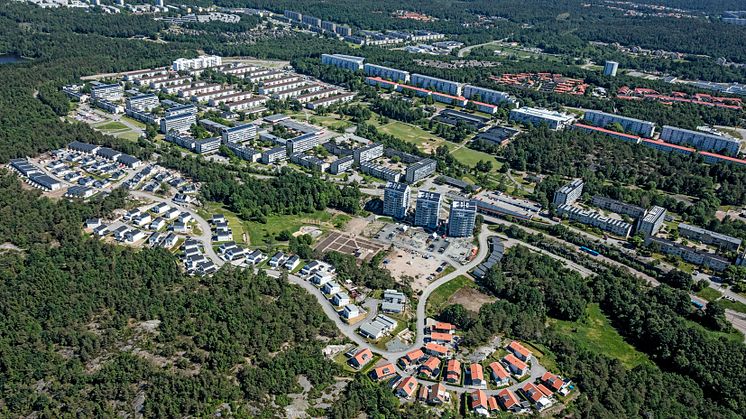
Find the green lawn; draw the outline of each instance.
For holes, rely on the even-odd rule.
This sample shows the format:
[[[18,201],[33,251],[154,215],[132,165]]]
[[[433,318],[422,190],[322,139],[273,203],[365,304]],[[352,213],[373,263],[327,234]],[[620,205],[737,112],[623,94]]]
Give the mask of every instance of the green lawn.
[[[264,224],[256,222],[244,222],[243,225],[249,235],[250,244],[256,246],[265,244],[267,238],[274,237],[282,231],[286,230],[292,233],[297,232],[303,225],[321,222],[337,222],[336,218],[341,216],[335,216],[325,211],[318,211],[314,213],[295,215],[285,215],[271,216],[267,217],[267,223]]]
[[[723,295],[718,291],[714,289],[709,287],[705,287],[705,288],[697,292],[696,295],[708,301],[708,302],[717,300],[718,299]]]
[[[125,130],[129,129],[128,127],[120,122],[114,121],[109,121],[111,122],[104,123],[95,127],[96,128],[100,130],[108,131],[112,131]]]
[[[145,129],[146,127],[146,125],[145,124],[141,122],[126,116],[122,116],[121,119],[141,129]]]
[[[426,144],[429,144],[434,148],[443,143],[445,140],[416,126],[397,121],[393,121],[381,126],[378,129],[383,132],[397,137],[407,142],[415,144],[423,151],[429,151],[422,147]]]
[[[736,301],[732,301],[724,299],[722,299],[718,301],[724,308],[729,309],[736,311],[740,313],[745,313],[746,315],[746,304]]]
[[[638,351],[632,346],[623,340],[620,334],[614,329],[597,304],[590,304],[587,308],[587,318],[574,322],[555,320],[551,320],[552,327],[560,333],[571,337],[581,346],[589,350],[595,351],[610,357],[620,360],[625,367],[630,368],[650,361],[646,355]]]
[[[243,234],[245,231],[244,224],[237,214],[229,210],[222,205],[217,203],[210,202],[205,204],[203,208],[199,211],[200,215],[208,221],[211,219],[213,214],[223,214],[233,234],[233,240],[238,244],[246,244],[243,238]]]
[[[450,153],[461,163],[473,167],[481,160],[492,161],[493,171],[499,169],[502,165],[493,155],[465,147],[462,147]]]
[[[744,337],[738,330],[732,329],[728,332],[722,332],[709,329],[694,321],[686,320],[686,323],[692,328],[700,331],[712,337],[717,339],[721,337],[724,337],[730,341],[737,343],[741,343],[744,341]]]
[[[475,285],[473,281],[465,276],[461,275],[442,285],[430,294],[427,302],[426,313],[429,317],[443,309],[448,299],[459,290],[464,287],[474,287]]]

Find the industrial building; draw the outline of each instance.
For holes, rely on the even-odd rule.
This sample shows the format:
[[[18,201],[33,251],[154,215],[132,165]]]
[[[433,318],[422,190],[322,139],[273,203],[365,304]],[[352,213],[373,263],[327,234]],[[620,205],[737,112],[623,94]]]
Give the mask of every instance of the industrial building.
[[[354,150],[353,155],[355,164],[360,164],[377,158],[382,156],[384,152],[384,146],[379,143],[372,143]]]
[[[448,235],[452,237],[467,237],[473,234],[476,219],[477,207],[477,203],[473,200],[452,200],[451,205],[448,222]]]
[[[734,138],[724,135],[720,135],[674,127],[665,125],[661,131],[660,139],[669,143],[690,146],[700,150],[724,153],[733,156],[737,156],[740,149],[740,141]]]
[[[407,184],[391,181],[387,183],[384,192],[383,214],[399,219],[405,218],[408,209],[411,190]]]
[[[462,96],[462,84],[457,82],[437,78],[414,73],[410,79],[412,84],[421,88],[433,90],[455,96]]]
[[[553,205],[557,207],[561,205],[567,205],[572,204],[580,198],[582,194],[584,184],[583,180],[578,178],[573,180],[556,191],[553,198]]]
[[[434,174],[437,168],[437,162],[432,159],[424,159],[420,161],[415,163],[414,163],[407,167],[405,174],[405,181],[410,184],[414,183],[431,175]]]
[[[421,226],[433,230],[437,229],[439,221],[439,216],[442,200],[441,194],[435,192],[423,191],[419,191],[417,197],[416,202],[414,222],[414,226]]]
[[[582,223],[590,226],[595,227],[621,237],[626,238],[630,235],[632,229],[632,225],[621,220],[606,217],[594,211],[583,210],[582,208],[568,204],[562,204],[557,207],[557,213],[561,216],[567,217],[568,219]]]
[[[593,110],[585,111],[584,119],[593,125],[605,128],[611,124],[617,123],[623,128],[625,132],[634,134],[649,138],[653,137],[655,130],[655,123],[638,119],[621,116]]]
[[[322,54],[321,59],[322,64],[335,66],[341,68],[354,71],[359,71],[363,69],[364,59],[363,57],[352,56],[340,54]]]
[[[563,113],[540,108],[523,107],[511,110],[509,120],[525,124],[531,124],[537,126],[544,124],[551,130],[560,130],[570,125],[574,120],[573,116]]]
[[[651,237],[656,235],[664,223],[666,214],[666,209],[659,206],[653,206],[651,209],[647,210],[643,216],[638,221],[637,232],[641,232],[645,238]]]
[[[400,82],[408,83],[410,79],[410,74],[409,72],[392,68],[366,63],[364,66],[364,71],[365,75],[370,76],[378,77],[389,80]]]
[[[737,251],[740,247],[742,240],[734,237],[708,230],[695,226],[683,223],[678,225],[679,236],[716,246],[725,251]]]

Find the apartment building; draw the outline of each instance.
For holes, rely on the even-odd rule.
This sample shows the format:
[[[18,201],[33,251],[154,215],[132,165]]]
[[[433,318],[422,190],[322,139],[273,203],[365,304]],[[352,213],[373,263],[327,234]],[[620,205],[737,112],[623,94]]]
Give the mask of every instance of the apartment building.
[[[126,109],[132,109],[134,110],[148,112],[160,105],[160,100],[156,95],[152,94],[140,94],[142,95],[132,96],[126,100]]]
[[[360,164],[364,162],[370,161],[382,156],[384,152],[384,148],[383,144],[377,143],[372,143],[357,149],[353,151],[354,160],[356,164]]]
[[[384,197],[383,214],[399,219],[405,218],[408,209],[411,190],[408,185],[394,181],[389,181],[384,190]]]
[[[545,124],[550,130],[560,130],[572,124],[574,117],[564,113],[539,108],[525,107],[511,110],[509,120],[525,124],[540,125]]]
[[[243,124],[234,127],[230,127],[222,131],[222,139],[223,143],[227,144],[232,143],[241,143],[252,140],[256,137],[257,133],[257,127],[253,124]]]
[[[424,159],[420,161],[415,163],[414,163],[407,167],[405,174],[405,181],[410,184],[414,183],[431,175],[434,174],[437,168],[437,162],[432,159]]]
[[[716,246],[725,251],[737,251],[740,247],[742,240],[734,237],[712,231],[699,227],[684,223],[678,225],[679,236]]]
[[[632,225],[621,220],[603,216],[599,213],[594,211],[584,210],[582,208],[568,204],[562,204],[557,207],[557,212],[559,215],[580,223],[595,227],[621,237],[626,238],[630,235],[632,229]]]
[[[651,209],[647,210],[643,216],[638,220],[637,231],[642,233],[645,238],[651,237],[656,235],[664,223],[666,214],[666,209],[659,206],[653,206]]]
[[[412,84],[421,88],[433,90],[455,96],[462,96],[463,85],[460,83],[415,73],[411,75],[410,79]]]
[[[362,57],[345,55],[341,54],[322,54],[321,59],[322,64],[335,66],[341,68],[354,71],[359,71],[363,69],[364,61],[365,59]]]
[[[439,221],[439,217],[442,201],[442,197],[440,193],[425,191],[419,191],[416,200],[415,215],[414,222],[415,226],[421,226],[433,230],[437,229]]]
[[[690,146],[700,150],[724,153],[733,156],[737,156],[740,150],[740,141],[729,136],[690,130],[665,125],[661,131],[660,139],[669,143]]]
[[[360,171],[365,174],[373,176],[377,178],[392,182],[398,182],[401,178],[401,172],[384,166],[378,165],[370,161],[360,163]]]
[[[649,138],[652,138],[655,132],[656,125],[652,122],[617,115],[594,110],[585,111],[584,120],[596,126],[605,128],[611,124],[617,123],[623,128],[625,132],[634,134]]]
[[[406,71],[400,70],[393,68],[378,65],[367,63],[364,66],[364,71],[365,75],[370,76],[377,77],[398,82],[408,83],[410,80],[410,73]]]
[[[160,131],[165,134],[166,134],[172,131],[184,132],[189,131],[190,127],[196,123],[196,115],[189,113],[185,113],[163,117],[160,122]]]
[[[214,55],[203,55],[193,59],[180,58],[172,62],[172,70],[177,71],[188,71],[197,70],[214,67],[218,67],[222,65],[222,58]]]
[[[471,200],[457,200],[452,200],[448,222],[448,235],[452,237],[467,237],[473,234],[476,219],[477,209],[477,205],[475,201]]]
[[[91,87],[91,96],[94,101],[104,100],[111,101],[117,101],[122,99],[124,92],[123,86],[117,83],[111,84],[99,84]]]
[[[573,180],[569,183],[558,189],[555,193],[553,199],[553,205],[557,206],[569,204],[573,204],[575,202],[581,197],[584,185],[583,180],[578,178]]]

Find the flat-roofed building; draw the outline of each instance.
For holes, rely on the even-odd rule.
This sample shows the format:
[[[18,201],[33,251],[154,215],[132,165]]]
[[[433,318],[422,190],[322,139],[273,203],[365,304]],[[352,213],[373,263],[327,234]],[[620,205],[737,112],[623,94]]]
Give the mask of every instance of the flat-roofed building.
[[[584,120],[596,126],[605,128],[614,123],[618,124],[623,128],[625,132],[639,135],[644,137],[651,138],[654,134],[656,125],[652,122],[622,116],[594,110],[585,111]]]
[[[623,202],[599,195],[594,195],[592,199],[592,205],[604,209],[620,214],[627,215],[634,218],[638,218],[645,214],[645,209],[641,207]]]
[[[162,133],[167,134],[172,131],[183,132],[188,132],[192,125],[196,124],[196,115],[188,113],[174,115],[168,116],[161,119],[160,124],[160,129]]]
[[[410,79],[412,84],[420,88],[429,89],[455,96],[461,96],[463,87],[461,83],[415,73],[411,75]]]
[[[486,102],[484,103],[494,104],[511,103],[509,104],[518,105],[516,99],[510,96],[508,93],[482,87],[466,84],[463,90],[463,96],[473,101]]]
[[[104,100],[109,101],[117,101],[122,99],[124,92],[123,86],[118,83],[114,83],[110,84],[99,84],[91,87],[91,96],[94,101]]]
[[[288,139],[286,143],[287,151],[288,155],[292,155],[298,153],[302,153],[306,151],[310,150],[317,146],[321,144],[321,136],[316,132],[310,132],[294,138]]]
[[[131,97],[126,100],[126,109],[133,109],[139,111],[143,111],[148,112],[160,105],[159,99],[156,95],[152,94],[142,94],[135,96]]]
[[[354,150],[353,153],[355,163],[358,164],[372,160],[382,156],[384,152],[384,148],[383,144],[377,143],[372,143]]]
[[[405,218],[409,204],[411,190],[407,184],[390,181],[387,184],[384,190],[384,197],[383,214],[399,219]]]
[[[731,251],[737,251],[740,247],[742,240],[734,237],[712,231],[699,227],[684,223],[680,223],[678,227],[679,235],[683,237],[719,247],[724,250]]]
[[[410,79],[410,74],[409,72],[392,68],[368,63],[364,64],[364,73],[368,76],[372,76],[394,81],[408,83]]]
[[[424,179],[433,174],[434,174],[437,168],[437,162],[432,159],[424,159],[412,164],[408,166],[405,172],[405,181],[411,184],[417,182],[422,179]]]
[[[523,107],[511,110],[509,120],[525,124],[531,124],[537,126],[544,124],[551,130],[560,130],[572,124],[574,120],[573,116],[563,113],[539,108]]]
[[[632,229],[632,225],[624,221],[604,216],[597,212],[585,210],[579,207],[568,204],[562,204],[557,207],[557,214],[567,218],[602,230],[624,238],[628,237]]]
[[[242,159],[252,162],[258,162],[262,155],[261,151],[248,147],[243,146],[238,143],[228,142],[230,143],[226,143],[227,148],[233,152],[236,156]]]
[[[651,237],[656,235],[664,223],[666,214],[666,209],[659,206],[654,206],[646,211],[644,215],[638,220],[637,231],[642,233],[645,238]]]
[[[730,261],[714,253],[709,253],[665,239],[651,236],[646,239],[646,245],[651,246],[662,253],[680,257],[685,261],[693,264],[710,268],[717,271],[724,271],[727,267],[731,265]]]
[[[253,124],[243,124],[233,127],[228,127],[222,131],[222,139],[223,143],[243,143],[251,140],[255,138],[257,134],[257,127]]]
[[[346,156],[338,159],[331,163],[329,170],[330,174],[339,174],[347,171],[351,169],[354,164],[354,160],[353,156]]]
[[[196,115],[198,111],[197,107],[193,105],[177,105],[169,108],[165,110],[165,115],[166,117],[178,115],[187,114]]]
[[[341,54],[322,54],[321,59],[322,64],[331,65],[349,70],[355,71],[359,71],[363,69],[364,61],[365,59],[362,57],[345,55]]]
[[[265,164],[269,164],[288,159],[287,158],[287,148],[284,146],[279,146],[266,151],[262,153],[261,158],[261,162]]]
[[[456,199],[451,202],[448,224],[448,235],[452,237],[467,237],[472,235],[474,228],[476,219],[477,207],[476,201],[472,200],[462,200]]]
[[[665,125],[661,132],[660,139],[670,143],[690,146],[700,150],[724,153],[730,155],[737,156],[740,150],[740,141],[729,136],[690,130]]]
[[[383,180],[394,182],[398,182],[401,178],[401,172],[397,170],[391,169],[387,167],[376,164],[371,161],[367,161],[360,164],[360,170],[362,173],[370,175]]]
[[[556,206],[573,204],[581,197],[584,185],[583,180],[578,178],[563,186],[556,191],[553,198],[553,205]]]
[[[177,71],[185,71],[198,70],[213,67],[218,67],[222,65],[222,59],[220,56],[210,55],[203,55],[192,59],[180,58],[172,62],[172,70]]]
[[[220,146],[221,142],[221,137],[213,137],[194,141],[194,151],[200,154],[207,154],[217,152]]]
[[[437,229],[439,222],[439,217],[442,201],[442,197],[439,193],[427,191],[419,191],[417,197],[416,202],[414,222],[415,226],[421,226],[433,230]]]

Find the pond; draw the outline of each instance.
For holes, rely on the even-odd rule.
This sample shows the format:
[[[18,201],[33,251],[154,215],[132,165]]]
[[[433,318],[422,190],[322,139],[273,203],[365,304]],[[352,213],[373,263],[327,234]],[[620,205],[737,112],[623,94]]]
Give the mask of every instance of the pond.
[[[25,61],[22,57],[15,55],[8,55],[0,54],[0,65],[5,64],[10,64]]]

